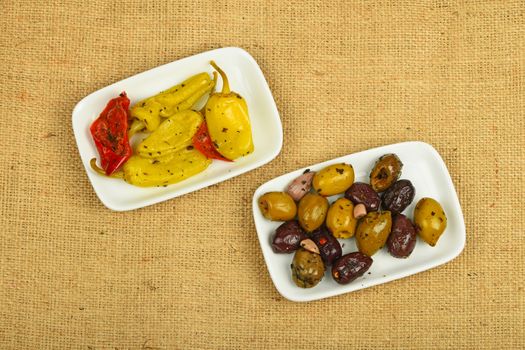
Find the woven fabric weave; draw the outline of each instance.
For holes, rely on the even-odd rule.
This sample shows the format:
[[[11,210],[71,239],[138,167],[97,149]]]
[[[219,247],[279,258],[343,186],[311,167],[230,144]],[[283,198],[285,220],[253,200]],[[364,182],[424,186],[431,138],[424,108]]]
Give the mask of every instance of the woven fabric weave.
[[[523,349],[525,345],[524,250],[525,96],[525,4],[521,1],[290,1],[62,1],[3,1],[0,19],[0,112],[2,116],[0,164],[0,348],[5,349],[446,349]],[[435,269],[383,285],[311,303],[293,303],[282,298],[272,284],[261,253],[251,214],[251,200],[254,190],[267,180],[297,168],[377,146],[416,139],[432,144],[442,155],[452,176],[466,217],[467,243],[464,252],[452,262]],[[211,187],[143,209],[121,213],[109,211],[98,200],[83,169],[72,132],[71,113],[76,103],[91,92],[137,73],[199,52],[232,45],[246,49],[260,64],[277,103],[284,129],[284,145],[279,157],[265,166]]]

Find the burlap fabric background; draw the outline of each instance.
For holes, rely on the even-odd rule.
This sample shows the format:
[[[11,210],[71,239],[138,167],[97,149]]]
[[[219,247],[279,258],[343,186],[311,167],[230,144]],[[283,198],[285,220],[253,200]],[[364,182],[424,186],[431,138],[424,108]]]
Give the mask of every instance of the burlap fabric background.
[[[277,349],[468,348],[517,349],[525,347],[524,252],[525,42],[525,3],[518,1],[489,2],[421,1],[397,2],[296,1],[291,3],[250,1],[104,2],[21,2],[3,0],[0,21],[0,146],[0,230],[0,348],[5,349],[71,348],[76,349]],[[286,301],[277,293],[266,270],[252,220],[250,203],[253,191],[265,181],[296,168],[373,147],[408,140],[421,140],[435,145],[449,167],[463,207],[467,229],[467,247],[457,259],[442,267],[391,283],[329,299],[305,304]],[[71,110],[80,99],[103,86],[154,67],[203,51],[224,46],[239,46],[249,51],[260,64],[275,97],[284,127],[284,146],[280,155],[266,166],[210,188],[140,210],[115,214],[98,201],[81,165],[71,127]]]

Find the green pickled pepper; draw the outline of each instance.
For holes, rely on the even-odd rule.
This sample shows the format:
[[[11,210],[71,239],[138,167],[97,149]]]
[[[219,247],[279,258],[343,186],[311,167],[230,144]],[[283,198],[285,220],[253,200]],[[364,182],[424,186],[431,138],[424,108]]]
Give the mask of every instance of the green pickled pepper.
[[[215,92],[211,94],[205,108],[205,117],[211,139],[219,153],[230,160],[234,160],[240,157],[248,155],[254,151],[251,127],[247,104],[243,97],[237,93],[230,90],[228,79],[225,73],[212,61],[209,63],[218,71],[222,78],[223,82],[222,92]]]
[[[130,112],[130,116],[135,119],[131,124],[128,134],[132,135],[141,130],[146,129],[150,132],[155,131],[159,126],[163,118],[169,117],[177,112],[189,109],[206,94],[214,88],[217,78],[215,73],[212,80],[208,73],[199,73],[189,78],[181,83],[144,100],[140,101],[131,108]]]

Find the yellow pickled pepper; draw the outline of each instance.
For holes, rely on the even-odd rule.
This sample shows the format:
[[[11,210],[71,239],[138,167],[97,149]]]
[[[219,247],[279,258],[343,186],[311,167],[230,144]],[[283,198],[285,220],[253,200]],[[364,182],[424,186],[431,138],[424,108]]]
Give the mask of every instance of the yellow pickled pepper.
[[[170,117],[164,120],[155,131],[151,133],[148,137],[138,144],[136,148],[135,153],[145,158],[152,158],[161,157],[173,153],[186,146],[191,145],[193,137],[203,121],[201,113],[188,109],[174,114]]]
[[[134,155],[124,164],[121,177],[127,182],[133,185],[142,187],[165,186],[179,182],[203,171],[210,165],[212,161],[191,146],[186,147],[175,152],[158,158],[144,158],[139,155]]]
[[[222,92],[215,92],[211,94],[205,108],[205,117],[211,139],[219,153],[231,160],[250,154],[254,151],[254,146],[252,136],[251,126],[246,102],[242,96],[230,90],[228,79],[225,73],[216,65],[214,61],[209,62],[219,73],[223,80],[223,85]]]
[[[155,131],[159,126],[161,122],[161,117],[165,118],[170,116],[177,112],[189,109],[203,96],[208,93],[214,88],[216,81],[216,74],[212,80],[208,73],[200,73],[189,78],[183,82],[147,99],[140,101],[131,108],[130,112],[130,116],[135,119],[130,126],[129,134],[131,135],[145,128],[150,132]]]

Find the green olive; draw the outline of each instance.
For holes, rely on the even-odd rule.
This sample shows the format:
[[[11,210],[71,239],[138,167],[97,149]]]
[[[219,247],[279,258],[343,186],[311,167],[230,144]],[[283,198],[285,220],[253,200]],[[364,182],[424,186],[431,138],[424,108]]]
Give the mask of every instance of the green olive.
[[[379,158],[371,172],[370,177],[370,184],[373,189],[377,192],[382,192],[389,188],[393,183],[397,181],[400,176],[403,165],[399,158],[398,158],[396,154],[386,154]]]
[[[301,226],[306,232],[311,232],[320,227],[324,222],[328,209],[329,205],[328,200],[324,197],[318,194],[308,193],[300,201],[298,207],[298,219]]]
[[[431,246],[435,246],[440,237],[446,229],[447,223],[447,218],[441,205],[435,200],[431,198],[422,198],[417,204],[414,211],[414,221],[417,232],[422,239]]]
[[[392,222],[391,213],[387,210],[382,212],[371,212],[369,213],[359,221],[356,231],[356,241],[359,251],[369,256],[371,256],[384,246],[391,231]]]
[[[354,207],[353,203],[349,200],[345,198],[339,198],[329,208],[326,219],[326,225],[334,237],[346,239],[354,236],[355,231],[356,229],[357,221],[353,215]]]
[[[321,196],[330,196],[344,192],[354,183],[354,169],[350,164],[340,163],[325,167],[314,175],[312,186]]]
[[[325,271],[325,267],[320,255],[301,248],[296,251],[291,265],[292,273],[292,277],[296,285],[302,288],[310,288],[315,286],[320,282],[324,275]]]
[[[294,201],[291,196],[286,193],[282,192],[268,192],[259,198],[258,204],[261,211],[264,217],[270,220],[275,221],[287,221],[293,219],[296,215],[297,211],[297,207]]]

